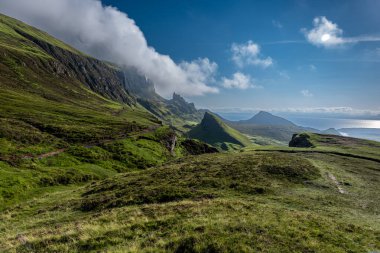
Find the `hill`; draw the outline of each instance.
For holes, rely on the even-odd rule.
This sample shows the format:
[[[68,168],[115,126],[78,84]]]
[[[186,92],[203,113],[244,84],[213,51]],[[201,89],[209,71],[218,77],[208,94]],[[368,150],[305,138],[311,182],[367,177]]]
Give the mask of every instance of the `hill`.
[[[351,145],[341,146],[343,140],[334,136],[315,135],[319,138],[316,149],[326,147],[326,152],[309,152],[296,148],[281,148],[277,150],[261,150],[205,155],[176,160],[154,168],[121,174],[111,178],[95,182],[79,188],[64,188],[27,201],[24,205],[9,210],[1,216],[0,250],[6,251],[34,251],[38,252],[55,251],[61,252],[102,251],[169,252],[368,252],[376,252],[380,249],[378,215],[380,211],[379,198],[380,163],[366,158],[343,156],[327,152],[328,146],[338,142],[342,151],[351,152]],[[373,148],[371,142],[361,142],[361,149]]]
[[[251,145],[249,139],[237,131],[228,126],[217,116],[209,112],[206,112],[200,124],[195,127],[188,132],[189,137],[201,140],[212,145],[220,148],[224,150],[227,150],[234,147],[229,144],[237,145],[243,147]]]

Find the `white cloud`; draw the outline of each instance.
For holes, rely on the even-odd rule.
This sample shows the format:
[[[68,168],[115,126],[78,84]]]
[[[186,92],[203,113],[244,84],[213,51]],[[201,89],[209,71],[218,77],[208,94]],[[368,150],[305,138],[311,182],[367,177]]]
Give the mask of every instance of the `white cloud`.
[[[329,20],[323,16],[314,18],[313,23],[314,28],[310,30],[304,28],[300,30],[304,33],[306,38],[311,44],[328,48],[331,48],[343,45],[348,43],[369,42],[373,42],[380,41],[380,36],[367,36],[347,37],[349,38],[343,37],[343,30],[338,27],[338,25]]]
[[[246,43],[242,44],[233,43],[231,47],[232,57],[233,62],[239,67],[241,68],[248,65],[260,66],[265,68],[270,66],[274,63],[271,57],[264,58],[260,58],[260,47],[258,44],[254,43],[251,40]]]
[[[260,86],[256,86],[253,81],[251,77],[240,72],[235,72],[237,73],[234,73],[232,78],[230,79],[223,77],[221,81],[221,85],[226,88],[235,88],[245,90],[243,89],[253,88],[257,88]]]
[[[209,87],[208,81],[213,79],[217,65],[206,58],[177,64],[167,55],[163,55],[157,52],[153,47],[149,46],[143,33],[133,20],[124,13],[112,7],[106,7],[98,0],[35,0],[31,1],[21,0],[1,0],[0,5],[1,12],[21,20],[46,31],[79,49],[93,56],[124,66],[133,66],[155,83],[155,87],[158,93],[164,96],[169,96],[174,92],[189,96],[218,92],[217,87]]]
[[[313,44],[317,46],[333,47],[345,43],[341,36],[342,36],[343,32],[338,26],[338,25],[330,21],[326,17],[318,17],[314,18],[313,22],[314,28],[310,30],[302,29],[308,41]]]
[[[301,90],[301,94],[305,97],[313,97],[313,94],[308,90]]]

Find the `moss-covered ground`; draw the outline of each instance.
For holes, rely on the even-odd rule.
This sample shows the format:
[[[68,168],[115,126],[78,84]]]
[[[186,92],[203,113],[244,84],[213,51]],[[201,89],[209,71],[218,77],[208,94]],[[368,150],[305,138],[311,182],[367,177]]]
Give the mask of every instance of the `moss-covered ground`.
[[[9,207],[1,213],[0,238],[0,250],[7,252],[228,252],[377,252],[380,248],[380,197],[379,192],[380,166],[378,162],[329,154],[314,153],[286,154],[276,151],[255,152],[255,150],[237,153],[211,154],[177,159],[158,167],[128,172],[82,185],[54,186],[41,195]],[[346,194],[340,193],[328,173],[334,174]]]

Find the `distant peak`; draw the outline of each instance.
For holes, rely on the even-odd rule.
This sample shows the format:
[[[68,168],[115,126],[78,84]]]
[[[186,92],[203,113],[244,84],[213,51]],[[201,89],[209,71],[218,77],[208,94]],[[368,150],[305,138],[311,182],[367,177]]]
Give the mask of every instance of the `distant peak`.
[[[260,125],[273,125],[280,126],[278,125],[287,126],[295,126],[293,123],[285,119],[278,116],[276,116],[268,112],[264,111],[260,111],[248,120],[244,121],[240,121],[242,122]]]
[[[264,111],[260,111],[255,115],[273,115],[271,113]]]

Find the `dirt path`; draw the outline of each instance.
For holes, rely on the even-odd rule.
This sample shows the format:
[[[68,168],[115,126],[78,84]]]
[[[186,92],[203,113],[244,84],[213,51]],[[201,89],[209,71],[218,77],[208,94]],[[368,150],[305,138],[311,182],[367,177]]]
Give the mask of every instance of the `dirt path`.
[[[332,173],[329,172],[327,173],[329,178],[333,181],[336,186],[337,186],[339,193],[343,194],[347,193],[341,186],[337,179],[336,178]]]
[[[23,156],[22,159],[41,159],[49,157],[55,156],[59,154],[64,152],[67,149],[57,149],[59,150],[52,151],[47,153],[41,154],[37,156],[27,155]]]

